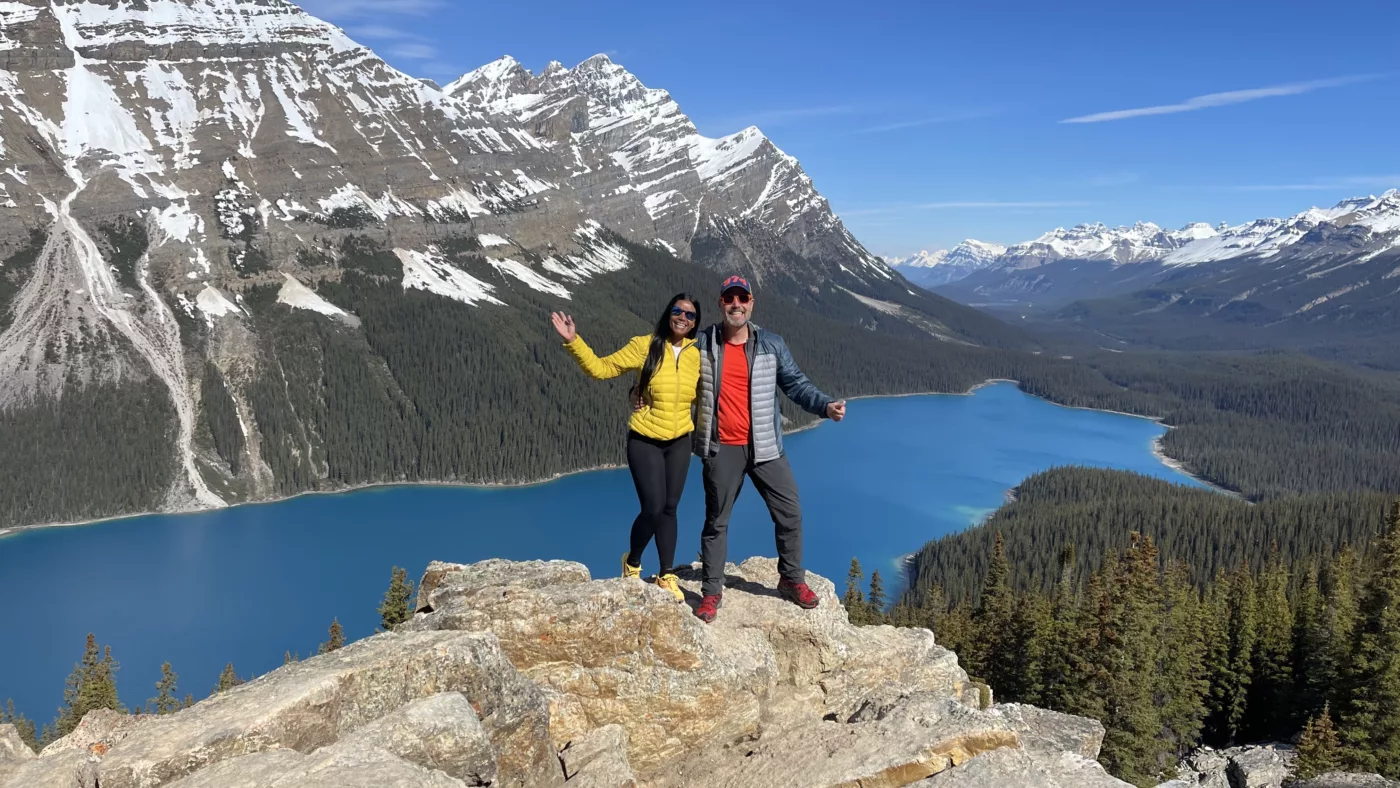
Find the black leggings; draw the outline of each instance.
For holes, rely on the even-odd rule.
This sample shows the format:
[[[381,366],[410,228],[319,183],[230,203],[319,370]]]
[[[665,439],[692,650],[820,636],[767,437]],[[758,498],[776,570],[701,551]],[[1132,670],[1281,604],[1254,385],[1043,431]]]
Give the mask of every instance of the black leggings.
[[[660,575],[673,573],[677,540],[677,508],[685,486],[691,451],[689,435],[666,441],[658,441],[629,431],[627,443],[627,458],[640,503],[640,512],[634,521],[631,531],[628,564],[640,566],[641,557],[650,541],[655,538],[660,564]]]

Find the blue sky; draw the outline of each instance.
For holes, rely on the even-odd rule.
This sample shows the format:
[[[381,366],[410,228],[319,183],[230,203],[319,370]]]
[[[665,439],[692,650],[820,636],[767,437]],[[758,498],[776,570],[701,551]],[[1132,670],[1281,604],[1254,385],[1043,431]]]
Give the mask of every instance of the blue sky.
[[[880,255],[949,246],[966,237],[1007,243],[1026,240],[1054,227],[1089,221],[1123,224],[1144,220],[1175,226],[1194,221],[1238,223],[1400,186],[1400,60],[1394,55],[1400,3],[1353,0],[1341,11],[1312,2],[882,2],[707,2],[703,4],[542,1],[477,3],[457,0],[306,0],[307,9],[335,22],[405,72],[445,81],[507,53],[535,71],[556,58],[569,66],[604,51],[650,86],[666,88],[705,135],[721,136],[755,124],[802,164],[857,236]]]

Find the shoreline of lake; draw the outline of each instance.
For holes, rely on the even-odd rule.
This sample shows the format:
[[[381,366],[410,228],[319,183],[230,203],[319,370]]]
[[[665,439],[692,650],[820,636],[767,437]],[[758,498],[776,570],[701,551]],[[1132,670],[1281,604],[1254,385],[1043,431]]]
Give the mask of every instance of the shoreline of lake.
[[[0,527],[0,541],[25,533],[47,529],[70,528],[99,525],[152,516],[186,516],[218,512],[233,508],[276,504],[310,496],[339,495],[375,489],[423,487],[439,487],[469,489],[517,489],[547,485],[573,476],[597,472],[625,469],[626,464],[606,464],[563,472],[544,479],[522,482],[458,482],[435,480],[404,482],[368,482],[330,490],[309,490],[283,496],[239,502],[221,507],[172,509],[125,514],[86,520]],[[981,389],[1003,383],[1019,385],[1018,380],[993,378],[974,385],[964,392],[920,392],[868,395],[849,397],[846,401],[942,396],[973,396]],[[1165,454],[1162,436],[1152,443],[1151,453],[1165,466],[1219,492],[1238,495],[1194,474],[1181,462]],[[1161,418],[1112,410],[1066,405],[1035,395],[1030,395],[1061,408],[1080,410],[1139,418],[1162,424]],[[817,428],[828,420],[821,419],[785,433],[785,437]],[[1167,429],[1174,429],[1169,425],[1163,425]]]

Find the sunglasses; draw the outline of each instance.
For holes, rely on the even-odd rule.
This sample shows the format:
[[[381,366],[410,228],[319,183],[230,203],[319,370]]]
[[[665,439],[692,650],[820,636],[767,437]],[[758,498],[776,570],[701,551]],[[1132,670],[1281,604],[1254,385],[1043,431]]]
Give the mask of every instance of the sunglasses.
[[[726,304],[733,304],[735,303],[746,304],[750,302],[751,298],[750,294],[746,292],[728,292],[721,295],[722,302]]]
[[[671,316],[684,316],[689,321],[694,322],[697,318],[697,314],[693,311],[683,309],[677,306],[673,306],[670,311]]]

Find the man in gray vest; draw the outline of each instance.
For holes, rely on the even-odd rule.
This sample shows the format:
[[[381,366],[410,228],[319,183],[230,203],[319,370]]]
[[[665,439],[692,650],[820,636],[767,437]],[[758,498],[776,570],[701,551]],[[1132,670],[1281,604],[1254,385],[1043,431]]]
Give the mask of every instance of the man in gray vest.
[[[784,394],[807,412],[838,422],[845,418],[845,401],[835,401],[818,390],[798,368],[783,338],[750,323],[755,300],[748,280],[733,275],[722,283],[720,302],[722,321],[704,330],[696,340],[701,354],[701,377],[693,442],[695,453],[702,458],[707,510],[702,538],[703,581],[702,600],[695,613],[704,622],[714,621],[722,601],[730,514],[747,474],[763,498],[774,522],[780,574],[778,589],[785,598],[808,610],[818,605],[818,596],[806,585],[802,561],[802,517],[797,487],[783,448],[779,394]]]

